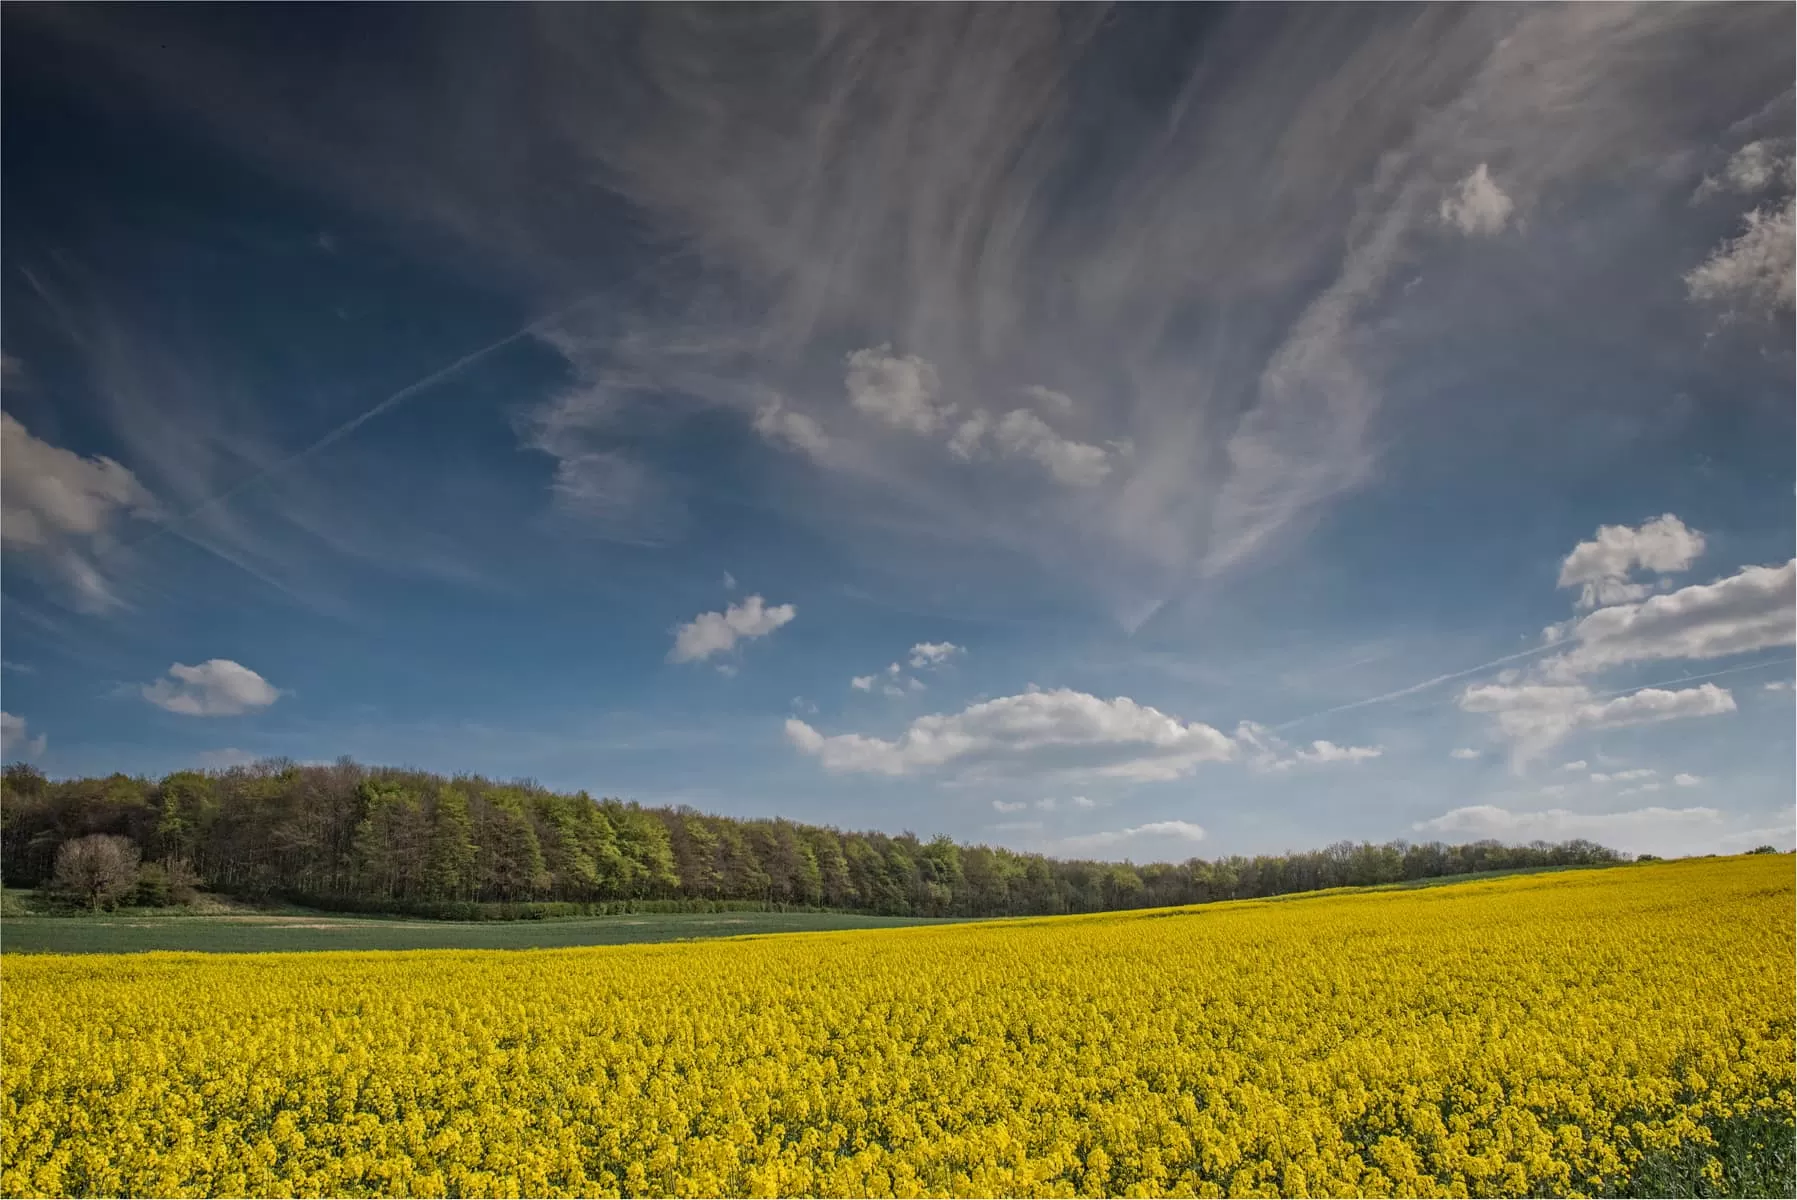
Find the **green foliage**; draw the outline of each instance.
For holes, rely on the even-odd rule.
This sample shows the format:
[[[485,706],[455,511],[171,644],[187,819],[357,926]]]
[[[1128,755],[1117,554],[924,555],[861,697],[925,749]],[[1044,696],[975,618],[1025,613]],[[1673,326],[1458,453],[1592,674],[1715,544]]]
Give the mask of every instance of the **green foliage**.
[[[1614,863],[1622,857],[1587,841],[1507,847],[1492,841],[1461,845],[1344,843],[1305,853],[1147,864],[1052,860],[999,847],[958,845],[950,839],[839,830],[778,820],[742,820],[557,792],[533,784],[360,766],[346,759],[329,766],[301,766],[279,759],[218,772],[177,771],[159,782],[122,776],[51,781],[28,767],[9,767],[0,784],[0,872],[11,884],[41,885],[51,877],[60,846],[94,834],[122,837],[170,877],[151,871],[143,895],[174,898],[173,863],[221,892],[258,901],[285,894],[354,899],[364,911],[486,913],[463,905],[614,905],[621,902],[742,903],[770,909],[820,906],[897,916],[990,916],[1071,913],[1282,895],[1340,886],[1387,886],[1484,872]]]
[[[1698,1139],[1688,1140],[1676,1148],[1652,1153],[1603,1194],[1618,1197],[1797,1197],[1797,1127],[1788,1108],[1782,1113],[1757,1112],[1716,1119],[1707,1124],[1708,1144]]]

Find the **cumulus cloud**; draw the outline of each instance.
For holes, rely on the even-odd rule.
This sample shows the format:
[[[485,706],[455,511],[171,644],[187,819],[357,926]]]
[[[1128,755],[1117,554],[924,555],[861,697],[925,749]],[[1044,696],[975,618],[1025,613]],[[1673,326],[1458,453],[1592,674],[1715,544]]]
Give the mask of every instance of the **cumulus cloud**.
[[[1174,779],[1190,773],[1199,763],[1229,759],[1236,749],[1230,738],[1206,724],[1184,721],[1122,696],[1108,700],[1069,689],[1027,692],[974,704],[955,714],[931,714],[914,720],[898,738],[889,740],[855,733],[826,736],[801,720],[789,719],[785,725],[788,740],[801,752],[817,758],[826,770],[900,776],[949,766],[975,773],[1025,775],[1072,772],[1142,781]]]
[[[1592,783],[1625,782],[1651,778],[1658,774],[1657,770],[1649,768],[1638,768],[1609,773],[1599,772],[1591,773],[1589,777]]]
[[[1127,846],[1140,846],[1151,854],[1158,854],[1170,859],[1182,859],[1189,856],[1189,847],[1205,839],[1206,831],[1196,823],[1180,820],[1170,820],[1149,823],[1127,828],[1062,838],[1056,845],[1056,849],[1070,853],[1093,852]]]
[[[1673,783],[1680,787],[1692,787],[1699,786],[1704,782],[1702,778],[1693,774],[1681,772],[1673,775]]]
[[[1470,748],[1461,747],[1450,750],[1450,757],[1459,760],[1475,760],[1481,757],[1480,751]]]
[[[231,716],[267,707],[275,702],[282,693],[256,672],[231,660],[213,659],[197,665],[172,664],[165,677],[141,686],[141,695],[151,703],[169,712],[192,716]]]
[[[1458,702],[1463,711],[1493,715],[1500,732],[1514,743],[1518,759],[1523,762],[1575,732],[1608,729],[1733,712],[1737,708],[1731,693],[1709,682],[1696,687],[1674,690],[1646,688],[1611,698],[1598,697],[1583,685],[1505,684],[1476,685],[1463,690]]]
[[[1687,852],[1693,835],[1714,838],[1722,834],[1723,813],[1707,806],[1678,809],[1651,807],[1617,812],[1586,814],[1558,808],[1541,811],[1514,811],[1494,805],[1476,805],[1454,809],[1438,817],[1415,823],[1418,832],[1509,841],[1592,839],[1627,851]]]
[[[1792,141],[1782,138],[1755,140],[1733,153],[1719,176],[1707,177],[1692,198],[1698,202],[1727,192],[1750,196],[1772,191],[1773,197],[1743,215],[1740,233],[1716,246],[1704,261],[1685,275],[1687,290],[1692,301],[1722,307],[1726,317],[1769,315],[1793,309],[1794,217]]]
[[[1306,747],[1294,748],[1266,726],[1250,721],[1238,723],[1235,739],[1249,764],[1259,770],[1285,771],[1299,765],[1309,765],[1358,762],[1378,757],[1382,754],[1382,748],[1341,746],[1327,740],[1315,740]]]
[[[1334,763],[1338,762],[1353,763],[1380,757],[1383,750],[1379,747],[1341,746],[1326,740],[1315,740],[1308,748],[1297,750],[1295,760],[1301,763]]]
[[[1563,560],[1558,580],[1559,588],[1581,587],[1579,607],[1587,608],[1639,600],[1653,593],[1652,584],[1629,582],[1629,575],[1638,569],[1665,573],[1686,570],[1704,550],[1705,542],[1702,533],[1688,529],[1676,515],[1665,514],[1635,527],[1620,525],[1600,526],[1593,540],[1581,542]]]
[[[1093,809],[1099,806],[1097,802],[1083,795],[1077,795],[1070,798],[1070,802],[1075,808],[1084,809]]]
[[[1793,181],[1793,164],[1790,141],[1782,139],[1760,139],[1743,146],[1733,153],[1719,176],[1706,177],[1693,198],[1700,201],[1725,192],[1732,192],[1751,195],[1778,186],[1790,187]]]
[[[1771,681],[1764,684],[1764,690],[1771,691],[1780,691],[1789,692],[1793,690],[1793,681],[1787,680],[1780,680],[1776,681]]]
[[[1439,215],[1442,220],[1469,235],[1495,235],[1503,230],[1511,217],[1514,207],[1512,199],[1491,178],[1487,164],[1481,163],[1441,200]]]
[[[730,605],[724,612],[705,612],[678,628],[668,661],[679,663],[701,660],[733,649],[739,640],[762,637],[787,624],[796,617],[796,606],[789,604],[767,607],[760,595],[751,595],[740,603]]]
[[[731,572],[725,571],[722,578],[722,585],[725,590],[730,591],[734,591],[737,585],[737,580]]]
[[[935,365],[916,355],[895,355],[889,343],[852,352],[847,358],[848,371],[845,381],[851,403],[856,409],[877,419],[892,427],[920,434],[929,434],[944,426],[955,406],[940,402],[940,386]]]
[[[29,735],[27,721],[22,717],[0,711],[0,757],[8,761],[36,758],[44,752],[47,744],[47,736],[41,734],[35,737]]]
[[[196,758],[201,767],[210,770],[227,770],[234,767],[250,765],[260,760],[261,756],[234,747],[202,752]]]
[[[876,675],[868,675],[851,677],[850,686],[855,690],[868,691],[872,689],[876,680]]]
[[[965,648],[949,642],[933,643],[921,642],[914,645],[909,652],[909,663],[914,668],[919,669],[940,664],[955,656],[965,654]]]
[[[989,435],[995,451],[1003,457],[1033,461],[1044,469],[1057,483],[1070,488],[1093,488],[1111,473],[1113,456],[1125,454],[1131,448],[1126,441],[1114,441],[1108,448],[1063,437],[1036,412],[1021,408],[1010,411],[995,422],[985,411],[978,411],[961,423],[947,445],[951,456],[964,461],[983,455]],[[1057,397],[1061,394],[1038,389],[1048,396]]]
[[[979,410],[960,424],[948,443],[949,453],[956,458],[965,461],[976,457],[980,452],[985,438],[991,427],[991,418],[984,412]]]
[[[1751,566],[1712,584],[1694,585],[1641,601],[1604,607],[1574,622],[1561,639],[1573,644],[1567,652],[1542,664],[1548,677],[1568,678],[1633,662],[1668,659],[1707,659],[1792,644],[1797,626],[1797,562],[1796,558],[1782,566]]]
[[[1759,207],[1745,214],[1741,234],[1718,245],[1704,261],[1684,276],[1690,300],[1722,307],[1730,314],[1770,315],[1793,310],[1794,268],[1797,264],[1797,209],[1789,196],[1780,205]]]
[[[803,412],[786,407],[783,401],[776,398],[758,410],[753,423],[754,430],[772,444],[799,450],[815,458],[824,454],[829,449],[829,440],[818,421]]]
[[[993,435],[996,445],[1005,456],[1028,458],[1038,462],[1059,483],[1071,487],[1092,487],[1102,482],[1111,470],[1109,455],[1105,448],[1064,438],[1058,434],[1036,414],[1026,409],[1015,409],[999,421]]]
[[[1031,384],[1022,389],[1023,393],[1035,401],[1038,405],[1059,415],[1064,416],[1072,414],[1076,406],[1074,401],[1069,395],[1038,384]]]
[[[1567,762],[1562,764],[1560,769],[1567,771],[1583,771],[1589,766],[1586,760],[1581,759]]]
[[[1014,801],[992,800],[992,808],[1001,813],[1012,813],[1025,810],[1030,806],[1024,801]]]
[[[111,546],[109,531],[118,517],[155,518],[160,510],[155,499],[130,470],[108,457],[85,458],[36,438],[14,416],[0,412],[0,458],[6,466],[0,474],[0,546],[30,555],[70,588],[77,609],[93,612],[105,611],[122,603],[94,561],[95,553]]]

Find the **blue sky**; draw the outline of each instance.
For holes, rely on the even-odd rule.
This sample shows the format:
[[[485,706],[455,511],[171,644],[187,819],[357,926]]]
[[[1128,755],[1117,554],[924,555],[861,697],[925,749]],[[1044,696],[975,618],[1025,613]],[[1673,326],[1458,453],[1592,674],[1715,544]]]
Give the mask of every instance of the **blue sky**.
[[[5,752],[56,775],[335,757],[513,777],[661,803],[1141,860],[1311,847],[1339,838],[1591,837],[1634,851],[1685,853],[1793,843],[1792,12],[1780,6],[733,8],[8,9],[4,16],[4,562]]]

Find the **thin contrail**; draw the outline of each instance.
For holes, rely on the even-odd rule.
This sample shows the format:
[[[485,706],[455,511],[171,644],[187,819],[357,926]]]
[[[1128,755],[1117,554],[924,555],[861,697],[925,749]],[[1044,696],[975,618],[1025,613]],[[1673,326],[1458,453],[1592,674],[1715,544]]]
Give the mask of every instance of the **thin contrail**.
[[[1596,693],[1593,698],[1604,698],[1638,691],[1647,688],[1665,687],[1673,684],[1692,683],[1708,679],[1792,662],[1790,655],[1783,655],[1755,662],[1705,673]]]
[[[1442,683],[1468,676],[1507,663],[1530,657],[1561,647],[1559,643],[1551,643],[1501,657],[1476,666],[1438,676],[1404,688],[1376,696],[1342,704],[1292,719],[1272,727],[1276,730],[1282,730],[1297,724],[1323,716],[1386,702],[1422,691]]]
[[[170,525],[185,524],[200,514],[320,451],[353,432],[361,426],[409,399],[503,349],[538,332],[598,298],[601,293],[594,293],[534,321],[506,336],[470,353],[393,393],[370,408],[330,431],[312,443],[283,459],[262,469],[231,487],[208,498],[189,511],[163,523],[127,548],[148,542],[168,530]]]

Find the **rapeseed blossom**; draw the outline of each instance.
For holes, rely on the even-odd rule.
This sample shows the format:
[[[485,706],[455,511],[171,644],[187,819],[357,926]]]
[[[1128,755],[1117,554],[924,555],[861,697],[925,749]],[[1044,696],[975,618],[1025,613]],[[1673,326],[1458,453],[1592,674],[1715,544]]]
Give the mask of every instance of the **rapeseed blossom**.
[[[1342,894],[1097,916],[579,950],[6,958],[1,968],[0,1194],[202,1195],[1502,1195],[1591,1193],[1623,1177],[1646,1152],[1706,1141],[1705,1123],[1748,1111],[1793,1112],[1793,880],[1788,858],[1765,856],[1518,877],[1409,891]]]

